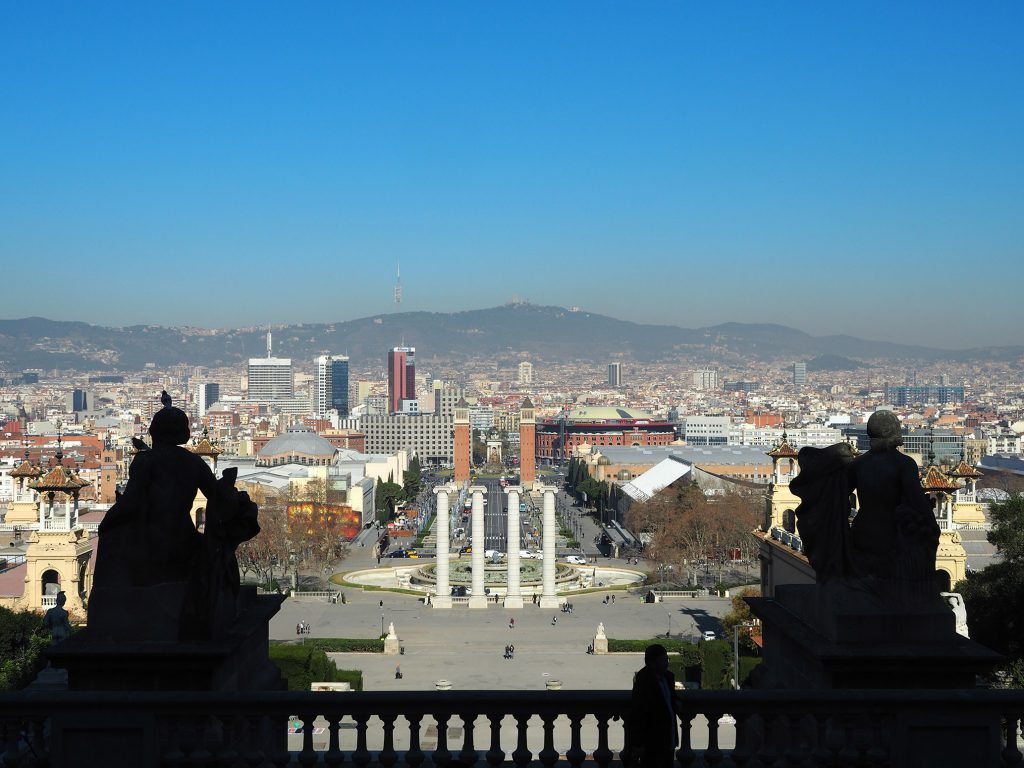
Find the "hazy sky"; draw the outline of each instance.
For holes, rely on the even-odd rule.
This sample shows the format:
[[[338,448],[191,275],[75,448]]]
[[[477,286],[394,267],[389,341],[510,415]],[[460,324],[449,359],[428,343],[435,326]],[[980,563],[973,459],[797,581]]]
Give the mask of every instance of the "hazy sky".
[[[449,311],[497,305],[516,295],[539,304],[577,305],[624,319],[695,327],[729,321],[785,323],[816,334],[836,332],[949,347],[1021,342],[1024,313],[1024,3],[512,2],[31,3],[0,4],[0,260],[6,268],[1,317],[37,315],[112,325],[144,323],[220,326],[343,320],[393,310],[393,284],[400,259],[405,310]]]

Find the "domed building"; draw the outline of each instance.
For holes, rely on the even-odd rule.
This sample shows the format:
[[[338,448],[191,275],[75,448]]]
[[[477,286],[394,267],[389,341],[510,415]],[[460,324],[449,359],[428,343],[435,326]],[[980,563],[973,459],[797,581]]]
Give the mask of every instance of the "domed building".
[[[308,466],[326,466],[331,465],[338,450],[327,440],[306,426],[294,426],[267,442],[258,452],[256,466],[269,467],[293,463]]]

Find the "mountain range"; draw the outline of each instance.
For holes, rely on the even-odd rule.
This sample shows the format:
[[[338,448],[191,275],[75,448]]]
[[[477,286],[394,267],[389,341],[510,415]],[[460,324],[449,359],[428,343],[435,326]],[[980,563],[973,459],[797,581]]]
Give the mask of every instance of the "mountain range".
[[[846,335],[814,336],[784,325],[730,323],[694,329],[665,325],[639,324],[589,312],[517,303],[491,308],[450,313],[410,312],[377,315],[338,323],[274,326],[274,355],[305,361],[325,352],[349,354],[353,360],[384,359],[386,349],[403,344],[416,347],[420,359],[454,360],[485,356],[511,360],[523,355],[533,359],[603,361],[615,357],[645,361],[685,358],[696,362],[763,361],[811,359],[817,356],[841,356],[855,362],[891,360],[916,361],[1016,361],[1024,357],[1024,347],[981,347],[953,351],[863,339]],[[150,363],[162,369],[180,363],[213,367],[237,365],[249,358],[265,355],[265,328],[211,330],[191,327],[131,326],[118,328],[34,317],[0,321],[0,367],[11,373],[30,368],[77,370],[140,370]]]

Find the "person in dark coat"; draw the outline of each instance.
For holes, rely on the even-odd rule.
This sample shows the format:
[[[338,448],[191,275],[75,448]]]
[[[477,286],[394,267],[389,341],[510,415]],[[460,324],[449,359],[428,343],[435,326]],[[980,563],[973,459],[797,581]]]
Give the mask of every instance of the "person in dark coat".
[[[674,752],[678,745],[678,724],[674,700],[675,694],[675,677],[668,667],[668,656],[666,648],[659,644],[652,644],[645,649],[645,665],[634,676],[629,719],[628,740],[632,762],[642,768],[671,768],[674,761]]]

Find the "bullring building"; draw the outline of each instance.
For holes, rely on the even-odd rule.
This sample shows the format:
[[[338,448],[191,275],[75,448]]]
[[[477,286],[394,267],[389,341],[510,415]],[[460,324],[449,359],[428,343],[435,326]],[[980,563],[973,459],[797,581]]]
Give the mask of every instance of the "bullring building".
[[[587,406],[564,411],[555,417],[536,420],[536,458],[541,461],[566,461],[571,457],[575,448],[580,445],[603,446],[668,446],[676,439],[673,423],[635,408]]]

